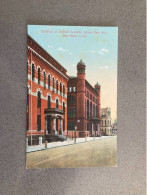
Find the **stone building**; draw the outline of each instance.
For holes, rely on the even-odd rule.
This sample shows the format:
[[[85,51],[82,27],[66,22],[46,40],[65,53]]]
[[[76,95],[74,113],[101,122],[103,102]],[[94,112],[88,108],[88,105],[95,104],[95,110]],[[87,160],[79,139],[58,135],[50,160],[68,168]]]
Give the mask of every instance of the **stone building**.
[[[68,85],[68,89],[67,98],[68,96],[67,103],[68,109],[67,118],[67,122],[68,136],[70,137],[76,127],[76,136],[79,137],[92,136],[96,136],[101,135],[101,127],[100,120],[101,116],[100,111],[100,85],[97,83],[94,88],[86,79],[85,76],[85,70],[86,66],[82,60],[77,64],[77,76],[71,77],[69,77]]]
[[[45,135],[49,135],[53,133],[56,134],[66,134],[67,130],[67,87],[68,77],[66,73],[68,71],[48,53],[34,40],[28,35],[27,40],[27,47],[28,69],[27,90],[28,94],[27,109],[27,138],[30,144],[38,144],[39,138],[44,138]]]
[[[102,108],[101,111],[101,129],[102,135],[111,135],[112,134],[111,131],[111,108],[109,107],[105,107],[107,108]]]

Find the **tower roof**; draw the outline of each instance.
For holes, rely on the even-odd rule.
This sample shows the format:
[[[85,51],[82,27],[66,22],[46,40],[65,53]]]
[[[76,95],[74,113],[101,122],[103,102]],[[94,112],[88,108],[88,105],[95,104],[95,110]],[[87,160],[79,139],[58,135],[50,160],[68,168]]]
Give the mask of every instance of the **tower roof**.
[[[86,66],[85,65],[85,64],[82,60],[82,59],[78,62],[77,66],[82,65]]]

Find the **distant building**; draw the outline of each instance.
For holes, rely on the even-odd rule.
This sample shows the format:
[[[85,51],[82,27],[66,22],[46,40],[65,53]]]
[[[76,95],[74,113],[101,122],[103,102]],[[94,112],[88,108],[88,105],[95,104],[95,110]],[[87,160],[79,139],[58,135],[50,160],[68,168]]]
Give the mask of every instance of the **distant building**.
[[[67,102],[67,108],[68,106],[67,115],[67,124],[68,136],[70,137],[73,133],[75,129],[75,127],[77,127],[76,132],[76,136],[79,137],[92,136],[96,136],[101,135],[101,130],[100,117],[101,119],[100,110],[100,85],[97,83],[94,88],[86,79],[85,76],[85,67],[86,67],[83,61],[81,60],[77,65],[77,76],[73,77],[69,77],[68,85]]]
[[[113,125],[112,123],[112,133],[113,135],[117,135],[117,123],[116,121]]]
[[[102,108],[101,111],[101,129],[102,135],[112,135],[111,128],[111,108],[109,107],[105,107],[107,108]]]

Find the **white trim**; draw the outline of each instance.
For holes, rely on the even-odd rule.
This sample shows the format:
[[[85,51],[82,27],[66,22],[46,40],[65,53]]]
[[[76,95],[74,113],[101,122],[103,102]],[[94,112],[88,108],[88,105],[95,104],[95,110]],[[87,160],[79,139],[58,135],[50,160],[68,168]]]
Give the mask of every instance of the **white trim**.
[[[58,72],[67,79],[69,78],[67,77],[61,72],[51,64],[45,59],[41,56],[29,46],[27,47],[32,51],[42,59],[47,63]]]

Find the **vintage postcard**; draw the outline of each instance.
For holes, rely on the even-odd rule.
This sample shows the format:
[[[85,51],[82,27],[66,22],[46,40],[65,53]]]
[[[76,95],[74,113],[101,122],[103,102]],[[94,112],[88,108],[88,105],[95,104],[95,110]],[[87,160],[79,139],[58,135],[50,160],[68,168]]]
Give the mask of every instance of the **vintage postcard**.
[[[107,167],[117,167],[117,63],[118,41],[118,27],[74,26],[34,25],[28,25],[27,38],[27,65],[28,69],[27,88],[27,118],[26,141],[26,168],[59,168],[92,167],[106,166]]]

